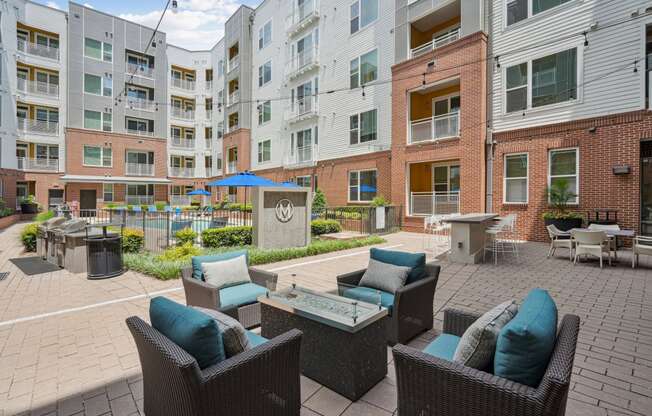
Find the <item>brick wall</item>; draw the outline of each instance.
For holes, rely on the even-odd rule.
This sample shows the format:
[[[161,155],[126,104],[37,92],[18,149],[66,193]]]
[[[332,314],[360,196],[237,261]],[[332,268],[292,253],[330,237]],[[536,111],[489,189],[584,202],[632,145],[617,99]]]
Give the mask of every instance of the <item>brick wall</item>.
[[[226,172],[228,164],[228,148],[237,147],[237,168],[238,172],[249,170],[251,167],[250,157],[251,159],[251,131],[248,129],[239,129],[234,132],[225,134],[223,140],[223,171]]]
[[[1,198],[5,203],[7,207],[14,209],[16,208],[16,182],[22,177],[22,172],[14,170],[6,169],[0,169],[0,181],[2,184],[2,193]]]

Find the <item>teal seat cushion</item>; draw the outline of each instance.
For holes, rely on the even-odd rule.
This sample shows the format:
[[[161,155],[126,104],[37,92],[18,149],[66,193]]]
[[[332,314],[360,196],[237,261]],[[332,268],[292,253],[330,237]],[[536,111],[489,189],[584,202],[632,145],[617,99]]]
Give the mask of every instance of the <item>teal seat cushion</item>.
[[[225,359],[225,353],[222,336],[216,322],[209,316],[197,310],[175,302],[163,297],[156,297],[151,300],[149,310],[152,327],[160,332],[196,359],[199,366],[202,369],[218,363]]]
[[[533,387],[537,387],[545,372],[556,341],[557,323],[558,316],[556,304],[547,291],[542,289],[534,289],[527,295],[515,317],[503,327],[498,336],[494,361],[494,375],[501,377]]]
[[[426,257],[425,253],[411,253],[374,248],[370,248],[370,257],[375,260],[386,263],[398,266],[409,267],[412,269],[408,275],[405,284],[410,284],[425,277],[425,269]]]
[[[254,283],[246,283],[224,288],[219,290],[220,300],[220,307],[231,306],[240,306],[250,304],[257,302],[257,298],[262,295],[266,294],[267,289]]]
[[[209,255],[199,256],[192,257],[192,265],[193,273],[192,275],[194,279],[203,280],[203,272],[201,266],[202,263],[207,262],[216,262],[225,260],[229,260],[243,255],[245,256],[248,264],[248,252],[245,250],[240,250],[236,251]]]
[[[246,331],[246,335],[252,347],[256,347],[268,341],[267,339],[257,334],[250,331]]]
[[[371,288],[359,286],[361,287],[348,288],[343,291],[343,296],[350,299],[354,299],[373,304],[377,304],[378,300],[378,292],[380,292],[380,301],[382,306],[388,309],[389,315],[392,315],[394,300],[394,295],[390,293]]]
[[[423,352],[436,357],[450,361],[453,361],[454,354],[459,343],[461,338],[457,336],[449,334],[443,333],[431,342],[423,351]]]

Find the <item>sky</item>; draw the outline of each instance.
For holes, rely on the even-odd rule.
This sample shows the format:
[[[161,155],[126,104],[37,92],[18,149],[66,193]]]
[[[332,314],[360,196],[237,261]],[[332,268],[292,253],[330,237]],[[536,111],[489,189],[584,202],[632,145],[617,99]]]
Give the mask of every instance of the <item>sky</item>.
[[[223,35],[224,23],[241,4],[255,7],[262,0],[178,0],[178,10],[175,15],[168,10],[160,26],[160,30],[166,33],[168,43],[192,50],[203,50],[210,49]],[[167,0],[77,0],[76,2],[123,18],[138,23],[154,28],[160,17]],[[69,7],[67,0],[35,0],[39,3],[65,10]]]

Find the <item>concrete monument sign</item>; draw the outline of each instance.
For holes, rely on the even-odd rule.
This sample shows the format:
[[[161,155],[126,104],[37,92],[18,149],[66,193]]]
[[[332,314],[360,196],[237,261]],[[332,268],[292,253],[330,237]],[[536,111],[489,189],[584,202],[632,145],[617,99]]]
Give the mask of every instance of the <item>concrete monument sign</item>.
[[[311,232],[311,211],[312,195],[310,189],[306,188],[264,187],[252,188],[252,210],[253,244],[261,248],[277,248],[302,247],[310,244]]]

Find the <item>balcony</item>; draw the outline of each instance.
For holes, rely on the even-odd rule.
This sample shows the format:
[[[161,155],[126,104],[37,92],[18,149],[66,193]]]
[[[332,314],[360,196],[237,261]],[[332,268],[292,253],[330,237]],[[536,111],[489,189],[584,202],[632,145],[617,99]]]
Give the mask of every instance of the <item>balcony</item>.
[[[145,137],[154,137],[154,132],[152,131],[143,130],[129,129],[127,127],[126,132],[127,134]]]
[[[170,195],[170,201],[169,201],[171,206],[190,206],[192,201],[192,197],[191,196],[183,195]]]
[[[27,80],[21,78],[17,78],[17,90],[25,94],[29,94],[51,98],[59,98],[59,85],[50,83]]]
[[[237,104],[240,100],[240,91],[238,90],[235,91],[229,94],[228,99],[228,106],[231,106]]]
[[[285,118],[289,123],[293,123],[305,120],[314,117],[318,116],[318,104],[316,96],[307,96],[299,99],[295,101],[291,107],[286,110]]]
[[[194,149],[195,147],[195,140],[193,139],[188,139],[180,137],[172,137],[171,142],[171,146],[173,147],[185,149]]]
[[[21,39],[17,39],[17,50],[25,54],[49,59],[59,61],[60,57],[60,53],[59,48],[52,47],[38,44],[26,41]]]
[[[436,37],[431,41],[415,48],[411,49],[411,58],[414,58],[435,50],[436,49],[456,41],[460,39],[460,32],[459,28],[455,30],[438,37]]]
[[[455,112],[444,115],[432,117],[411,121],[409,141],[409,144],[440,140],[447,138],[459,137],[460,133],[459,112]]]
[[[212,91],[213,82],[210,80],[208,81],[206,81],[205,88],[208,92]]]
[[[448,215],[449,214],[460,213],[460,192],[410,192],[410,216]]]
[[[133,176],[154,176],[154,164],[136,163],[126,163],[125,169],[126,175]]]
[[[205,139],[205,148],[207,149],[211,149],[212,147],[212,139]]]
[[[237,161],[231,161],[227,163],[227,169],[226,173],[229,174],[233,174],[237,173]]]
[[[58,135],[59,129],[59,122],[54,122],[46,121],[17,117],[17,129],[19,132],[45,135],[54,136]]]
[[[172,78],[171,81],[171,87],[187,91],[195,91],[196,87],[196,85],[195,81],[182,79],[178,78]]]
[[[170,176],[175,177],[179,177],[190,178],[195,177],[195,169],[191,167],[170,167]]]
[[[240,127],[239,122],[236,122],[228,127],[228,129],[227,133],[230,133],[235,131],[239,129]]]
[[[55,172],[59,170],[59,159],[32,158],[18,157],[17,160],[17,169],[25,171],[48,171]]]
[[[303,167],[314,166],[316,162],[317,146],[311,146],[307,146],[295,148],[293,152],[291,151],[285,156],[284,163],[284,167],[289,168],[299,168]]]
[[[137,76],[149,78],[154,78],[154,72],[155,68],[151,66],[145,65],[141,65],[130,63],[128,63],[126,67],[126,72],[128,76],[132,75]]]
[[[177,118],[178,119],[190,121],[194,121],[195,119],[195,111],[193,110],[187,110],[180,108],[176,107],[172,107],[171,110],[171,117]]]
[[[152,195],[126,195],[126,201],[125,201],[127,205],[152,205],[154,202],[154,196]]]
[[[125,103],[125,108],[135,110],[150,111],[152,112],[156,110],[156,104],[154,101],[130,97],[127,97]]]
[[[319,18],[319,0],[309,0],[307,1],[290,12],[286,18],[286,32],[291,36],[302,30],[311,24]]]
[[[298,53],[289,60],[286,65],[286,78],[292,79],[303,74],[304,73],[318,67],[318,48],[314,47]]]
[[[233,71],[239,67],[240,63],[239,55],[237,55],[229,59],[228,66],[228,72],[232,72]]]
[[[205,113],[205,116],[206,120],[212,120],[212,111],[211,109],[207,109]]]
[[[212,177],[213,175],[213,171],[212,167],[206,167],[205,170],[206,173],[206,177]]]

